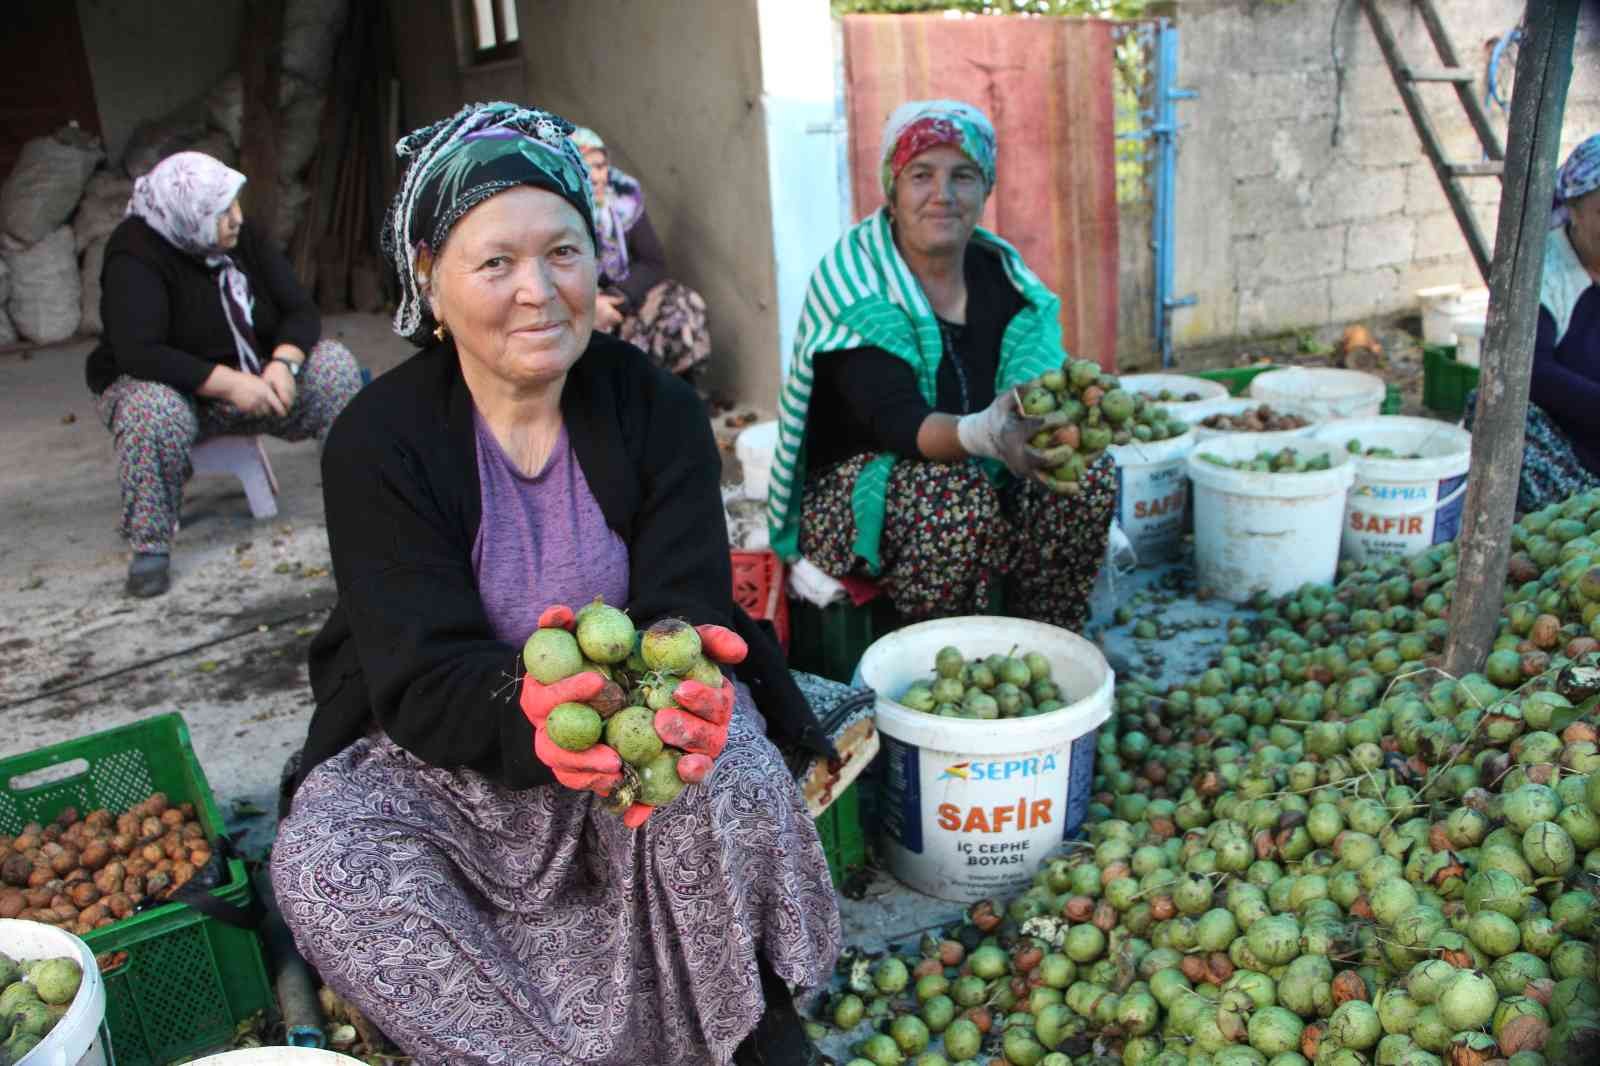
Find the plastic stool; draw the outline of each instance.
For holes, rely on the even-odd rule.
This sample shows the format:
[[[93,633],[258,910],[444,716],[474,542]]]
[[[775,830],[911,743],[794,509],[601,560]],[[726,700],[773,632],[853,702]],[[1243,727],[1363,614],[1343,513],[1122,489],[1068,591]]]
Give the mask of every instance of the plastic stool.
[[[191,464],[195,475],[235,475],[242,483],[253,517],[259,520],[274,517],[277,513],[276,497],[278,485],[259,436],[217,436],[199,443],[191,450]]]

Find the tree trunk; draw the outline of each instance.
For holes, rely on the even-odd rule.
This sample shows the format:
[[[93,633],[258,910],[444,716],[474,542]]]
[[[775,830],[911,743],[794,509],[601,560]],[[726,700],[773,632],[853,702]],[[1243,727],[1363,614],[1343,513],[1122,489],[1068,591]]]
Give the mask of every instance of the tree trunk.
[[[1494,640],[1502,604],[1522,459],[1541,276],[1563,112],[1570,79],[1579,0],[1529,0],[1525,14],[1524,39],[1518,59],[1508,125],[1509,131],[1502,196],[1490,282],[1491,300],[1483,347],[1471,458],[1471,473],[1459,541],[1459,566],[1444,662],[1445,671],[1456,677],[1481,669]]]

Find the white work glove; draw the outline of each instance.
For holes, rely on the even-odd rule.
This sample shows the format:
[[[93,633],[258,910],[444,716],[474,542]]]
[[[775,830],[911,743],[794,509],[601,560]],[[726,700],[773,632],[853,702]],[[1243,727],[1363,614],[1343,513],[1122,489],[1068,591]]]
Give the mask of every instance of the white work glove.
[[[962,447],[969,455],[1000,460],[1014,476],[1031,477],[1052,464],[1052,458],[1029,445],[1030,439],[1050,423],[1046,417],[1027,416],[1021,413],[1019,399],[1015,390],[1008,390],[982,411],[960,417],[957,423],[958,438]]]

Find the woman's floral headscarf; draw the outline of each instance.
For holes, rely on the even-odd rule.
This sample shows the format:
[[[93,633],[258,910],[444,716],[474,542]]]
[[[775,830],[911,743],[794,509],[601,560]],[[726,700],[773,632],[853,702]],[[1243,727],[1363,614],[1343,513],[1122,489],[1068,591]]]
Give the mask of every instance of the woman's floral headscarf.
[[[627,244],[627,234],[643,214],[643,192],[638,181],[608,162],[608,177],[604,188],[595,191],[595,227],[598,239],[598,252],[602,276],[607,284],[616,284],[626,279],[630,272],[630,257]],[[605,143],[595,131],[586,127],[578,127],[570,137],[580,150],[607,151]]]
[[[1551,228],[1564,224],[1568,217],[1567,204],[1600,188],[1600,133],[1591,136],[1577,146],[1558,170],[1555,183],[1555,196],[1556,206],[1551,218]]]
[[[969,104],[954,100],[924,100],[904,103],[889,116],[883,131],[881,170],[883,188],[886,198],[892,200],[895,179],[910,161],[927,150],[943,145],[954,147],[965,153],[979,168],[989,189],[993,189],[996,176],[996,137],[993,125],[983,112]]]
[[[258,373],[261,365],[253,331],[253,298],[248,277],[218,243],[219,219],[230,209],[247,177],[203,152],[185,151],[168,156],[135,182],[125,215],[137,216],[177,249],[204,261],[216,274],[221,302],[234,339],[241,371]]]
[[[452,117],[415,131],[399,141],[395,151],[400,158],[412,157],[385,223],[382,246],[395,271],[401,295],[393,324],[397,333],[421,345],[435,325],[430,307],[421,290],[418,274],[426,274],[454,225],[474,207],[502,191],[527,184],[559,195],[577,210],[591,236],[595,237],[593,200],[584,159],[570,137],[573,125],[554,113],[503,102],[467,106]]]

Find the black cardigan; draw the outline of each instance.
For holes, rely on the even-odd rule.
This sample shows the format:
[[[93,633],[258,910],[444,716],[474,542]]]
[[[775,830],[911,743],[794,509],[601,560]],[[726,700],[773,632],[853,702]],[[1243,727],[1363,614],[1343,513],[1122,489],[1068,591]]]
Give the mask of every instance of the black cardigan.
[[[472,403],[451,341],[428,348],[358,393],[333,425],[322,459],[328,533],[339,602],[309,651],[311,682],[316,704],[299,776],[362,736],[374,721],[398,744],[431,766],[473,768],[508,788],[530,788],[554,780],[533,754],[532,732],[516,701],[521,651],[495,638],[482,606],[470,554],[482,518]],[[730,557],[720,487],[721,460],[705,411],[690,387],[651,364],[637,348],[598,332],[566,380],[560,406],[574,453],[609,525],[629,545],[630,616],[641,626],[668,615],[731,626],[750,644],[749,658],[734,672],[750,686],[774,740],[830,757],[834,750],[786,668],[782,651],[733,601]]]
[[[102,275],[103,340],[88,356],[85,375],[89,389],[99,395],[121,374],[166,384],[192,395],[219,364],[237,369],[238,354],[221,301],[216,273],[200,259],[178,249],[137,216],[130,216],[118,225],[108,240]],[[247,222],[231,256],[249,279],[253,301],[252,317],[257,353],[264,366],[277,344],[290,342],[309,354],[321,336],[319,309],[298,282],[288,261]]]
[[[936,412],[960,415],[982,410],[994,401],[1000,349],[1006,327],[1026,303],[1008,279],[998,255],[970,242],[962,265],[968,292],[966,325],[943,323],[946,345],[936,375],[936,403],[930,406],[921,396],[915,370],[901,358],[875,346],[820,352],[814,360],[814,386],[808,412],[806,451],[808,472],[819,475],[838,463],[866,452],[888,452],[910,459],[923,459],[917,444],[918,431],[929,414]]]

